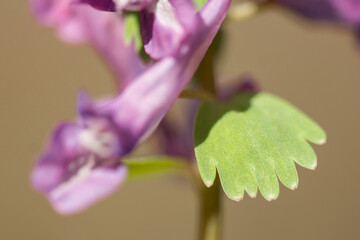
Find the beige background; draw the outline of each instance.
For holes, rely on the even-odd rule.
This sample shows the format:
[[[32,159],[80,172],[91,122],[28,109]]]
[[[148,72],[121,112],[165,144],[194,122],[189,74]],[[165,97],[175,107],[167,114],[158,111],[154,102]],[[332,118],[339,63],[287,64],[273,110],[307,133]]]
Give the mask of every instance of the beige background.
[[[60,120],[71,119],[75,116],[75,99],[78,88],[86,88],[92,95],[99,96],[113,91],[111,76],[105,67],[87,47],[71,47],[63,44],[54,37],[52,31],[38,27],[30,16],[23,1],[2,1],[0,3],[0,146],[1,150],[0,165],[0,240],[22,240],[125,239],[195,239],[197,222],[197,199],[188,182],[177,177],[167,177],[128,184],[112,197],[80,215],[69,217],[60,217],[53,212],[44,198],[32,190],[29,184],[29,174],[33,161],[41,149],[51,127]],[[359,94],[360,82],[360,50],[356,49],[351,34],[347,31],[316,27],[282,11],[277,11],[265,13],[244,23],[229,23],[226,27],[228,44],[221,59],[219,73],[224,77],[235,77],[245,72],[250,72],[257,77],[265,90],[282,96],[301,108],[316,120],[328,131],[328,144],[316,148],[320,164],[315,172],[299,168],[300,184],[297,192],[282,188],[279,200],[270,203],[260,198],[253,200],[247,198],[239,203],[225,199],[224,239],[357,239],[360,232],[359,179],[360,157],[359,146],[360,124]]]

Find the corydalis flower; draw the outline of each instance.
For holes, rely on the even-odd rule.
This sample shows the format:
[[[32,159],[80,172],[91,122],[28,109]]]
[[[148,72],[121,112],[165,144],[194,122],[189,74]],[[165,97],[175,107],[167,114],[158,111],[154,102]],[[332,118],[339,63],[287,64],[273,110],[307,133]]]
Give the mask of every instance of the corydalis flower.
[[[44,25],[55,28],[58,35],[61,39],[67,43],[74,44],[89,44],[101,55],[115,75],[120,89],[124,87],[146,68],[138,56],[134,48],[133,44],[127,44],[123,41],[124,23],[123,16],[119,14],[108,12],[98,11],[85,4],[81,4],[72,0],[30,0],[30,6],[39,22]]]
[[[120,142],[118,130],[112,122],[110,117],[96,116],[88,116],[80,118],[78,124],[70,123],[62,123],[55,129],[50,139],[49,144],[44,154],[39,158],[32,175],[32,182],[34,187],[41,192],[45,193],[52,205],[59,213],[68,214],[80,211],[86,208],[93,203],[113,192],[119,186],[126,176],[127,170],[118,160],[124,150]]]
[[[131,4],[138,7],[132,10],[142,10],[140,19],[141,23],[141,33],[146,53],[150,55],[152,59],[158,59],[175,54],[179,47],[181,42],[192,32],[196,29],[198,15],[194,13],[194,7],[191,0],[186,0],[182,1],[178,0],[137,0],[133,1],[127,0],[119,0],[115,1],[109,0],[80,0],[84,3],[87,3],[96,8],[105,11],[109,11],[109,8],[107,7],[102,7],[109,5],[109,2],[119,5],[130,5]],[[117,7],[110,10],[111,11],[116,11],[126,10],[125,6],[121,8]]]
[[[278,2],[288,7],[293,9],[299,13],[311,18],[315,19],[330,20],[335,21],[344,22],[349,24],[360,25],[360,0],[275,0]]]
[[[121,20],[117,13],[101,13],[108,14],[102,19],[99,11],[75,4],[68,6],[67,11],[71,13],[75,11],[75,15],[67,14],[77,25],[82,27],[86,41],[93,43],[101,42],[103,44],[92,44],[100,49],[110,59],[121,59],[111,66],[120,68],[128,82],[119,95],[110,100],[93,102],[81,94],[79,100],[79,118],[77,123],[62,123],[54,131],[47,148],[35,166],[32,178],[34,187],[46,195],[56,210],[64,214],[69,214],[81,211],[110,194],[119,186],[126,176],[125,167],[121,164],[120,159],[131,151],[157,124],[164,116],[182,90],[191,79],[206,51],[211,43],[223,20],[230,4],[230,0],[223,1],[211,0],[197,13],[191,2],[186,0],[175,0],[182,3],[175,6],[175,14],[178,23],[182,24],[187,32],[179,43],[165,54],[160,54],[166,57],[146,68],[139,67],[137,63],[132,65],[131,59],[124,59],[120,57],[123,52],[112,49],[128,51],[127,45],[123,43],[123,38],[119,37],[122,33],[121,28],[108,26],[121,26]],[[61,20],[52,26],[62,28]],[[41,12],[51,18],[57,19],[49,13]],[[183,17],[191,15],[191,23]],[[151,38],[158,39],[155,31]],[[113,24],[107,25],[108,20]],[[123,71],[128,68],[129,73]],[[138,58],[135,63],[139,62]]]
[[[298,13],[304,16],[312,19],[333,22],[343,24],[352,28],[354,28],[356,36],[358,41],[360,40],[360,0],[274,0],[277,2],[289,8],[294,10]]]

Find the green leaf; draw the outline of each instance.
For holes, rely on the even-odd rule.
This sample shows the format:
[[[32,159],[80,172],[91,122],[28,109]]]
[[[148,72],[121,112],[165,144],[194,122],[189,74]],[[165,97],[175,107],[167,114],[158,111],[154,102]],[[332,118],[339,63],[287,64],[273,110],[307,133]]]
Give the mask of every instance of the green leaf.
[[[126,13],[125,17],[125,21],[124,36],[125,43],[129,44],[133,42],[135,43],[135,47],[138,52],[142,49],[143,45],[140,30],[140,25],[139,14],[137,13]]]
[[[194,3],[197,10],[201,9],[201,7],[208,1],[206,0],[193,0]]]
[[[195,152],[201,177],[207,186],[211,186],[215,179],[217,169],[225,194],[233,200],[242,200],[245,190],[252,198],[256,197],[258,187],[265,199],[270,200],[277,199],[279,192],[278,178],[287,188],[296,189],[298,185],[298,176],[294,162],[303,167],[315,170],[317,163],[316,155],[307,141],[317,144],[323,144],[326,140],[325,132],[314,122],[303,113],[285,101],[273,95],[266,93],[252,94],[248,93],[236,96],[233,100],[227,103],[204,103],[199,110],[194,129]]]
[[[132,180],[147,177],[162,175],[176,171],[184,171],[188,169],[187,164],[187,160],[182,158],[166,156],[154,156],[150,157],[146,157],[126,159],[122,161],[128,168],[129,173],[128,176],[128,180]]]

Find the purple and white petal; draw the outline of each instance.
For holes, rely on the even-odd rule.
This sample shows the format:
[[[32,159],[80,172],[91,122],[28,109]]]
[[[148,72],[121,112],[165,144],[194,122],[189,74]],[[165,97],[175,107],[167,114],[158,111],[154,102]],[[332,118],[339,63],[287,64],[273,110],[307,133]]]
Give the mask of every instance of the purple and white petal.
[[[114,167],[100,167],[92,169],[93,167],[91,160],[89,164],[80,169],[77,174],[67,181],[53,189],[53,190],[47,193],[48,198],[55,210],[61,214],[73,214],[84,210],[106,197],[107,197],[118,189],[127,176],[127,168],[123,165],[118,165]]]
[[[63,123],[56,127],[49,141],[49,143],[45,152],[39,159],[37,162],[31,177],[34,188],[39,191],[46,192],[57,186],[59,184],[67,177],[67,165],[69,164],[68,159],[75,158],[80,154],[82,150],[79,146],[79,142],[78,138],[81,128],[75,124],[69,123]]]
[[[32,183],[35,189],[45,194],[56,210],[63,214],[69,214],[77,212],[86,208],[96,202],[112,193],[120,184],[124,179],[126,175],[126,167],[120,164],[119,159],[121,156],[119,148],[118,134],[114,126],[108,120],[105,116],[101,118],[94,116],[88,116],[80,124],[73,124],[65,123],[56,128],[52,136],[48,147],[35,165],[32,175]]]
[[[118,10],[138,11],[139,11],[145,8],[152,2],[157,0],[114,0],[115,3]]]
[[[153,59],[160,59],[174,54],[179,48],[182,42],[196,27],[197,22],[196,19],[195,8],[191,0],[158,0],[157,2],[153,2],[146,10],[142,12],[140,20],[141,26],[141,33],[145,50]]]

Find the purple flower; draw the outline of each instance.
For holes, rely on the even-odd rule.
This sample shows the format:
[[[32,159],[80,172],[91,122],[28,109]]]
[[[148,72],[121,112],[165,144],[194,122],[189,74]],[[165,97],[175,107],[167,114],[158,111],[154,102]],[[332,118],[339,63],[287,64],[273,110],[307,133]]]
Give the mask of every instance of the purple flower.
[[[177,0],[175,15],[178,21],[184,28],[186,32],[181,33],[181,41],[169,48],[162,50],[157,50],[162,59],[145,68],[134,52],[133,46],[124,44],[122,36],[123,30],[121,16],[116,13],[98,11],[87,6],[72,3],[66,6],[62,5],[64,1],[52,0],[50,7],[41,9],[39,17],[59,31],[70,21],[81,30],[81,41],[90,43],[100,51],[114,69],[120,81],[125,81],[121,93],[112,99],[103,101],[92,101],[83,94],[80,95],[78,103],[78,121],[74,123],[62,123],[54,131],[47,148],[36,164],[32,176],[32,181],[35,188],[44,193],[57,211],[63,214],[72,214],[85,209],[115,191],[124,179],[126,175],[126,169],[121,163],[121,158],[128,153],[146,136],[155,128],[192,77],[219,28],[228,10],[231,0],[209,0],[200,11],[196,13],[189,0],[184,4]],[[156,42],[160,40],[155,30],[148,40]],[[72,39],[72,35],[63,35],[66,40]],[[191,22],[183,17],[192,15]],[[46,0],[33,0],[38,3]]]
[[[350,24],[359,25],[360,23],[360,0],[276,0],[277,2],[286,6],[309,18],[324,20],[329,20],[343,22]]]
[[[54,130],[44,154],[40,157],[34,169],[32,176],[32,185],[39,191],[44,193],[57,211],[62,214],[68,214],[75,213],[82,210],[116,190],[127,175],[127,169],[119,163],[118,157],[121,153],[121,148],[116,127],[108,121],[111,119],[91,117],[82,119],[80,123],[76,124],[70,123],[62,123]]]
[[[299,13],[307,17],[314,19],[325,19],[330,20],[330,19],[334,20],[337,19],[337,16],[332,5],[331,0],[274,0],[277,2],[289,8],[294,10]]]
[[[38,20],[43,25],[55,28],[60,38],[68,43],[75,44],[86,43],[91,44],[96,51],[101,55],[114,73],[118,81],[120,89],[124,87],[146,68],[138,56],[132,44],[127,44],[123,42],[124,21],[121,15],[114,13],[98,11],[84,4],[77,3],[72,0],[30,0],[30,6]]]
[[[319,20],[328,21],[347,25],[354,28],[356,38],[359,43],[360,41],[359,33],[360,31],[360,0],[274,0],[304,16],[312,19]]]

